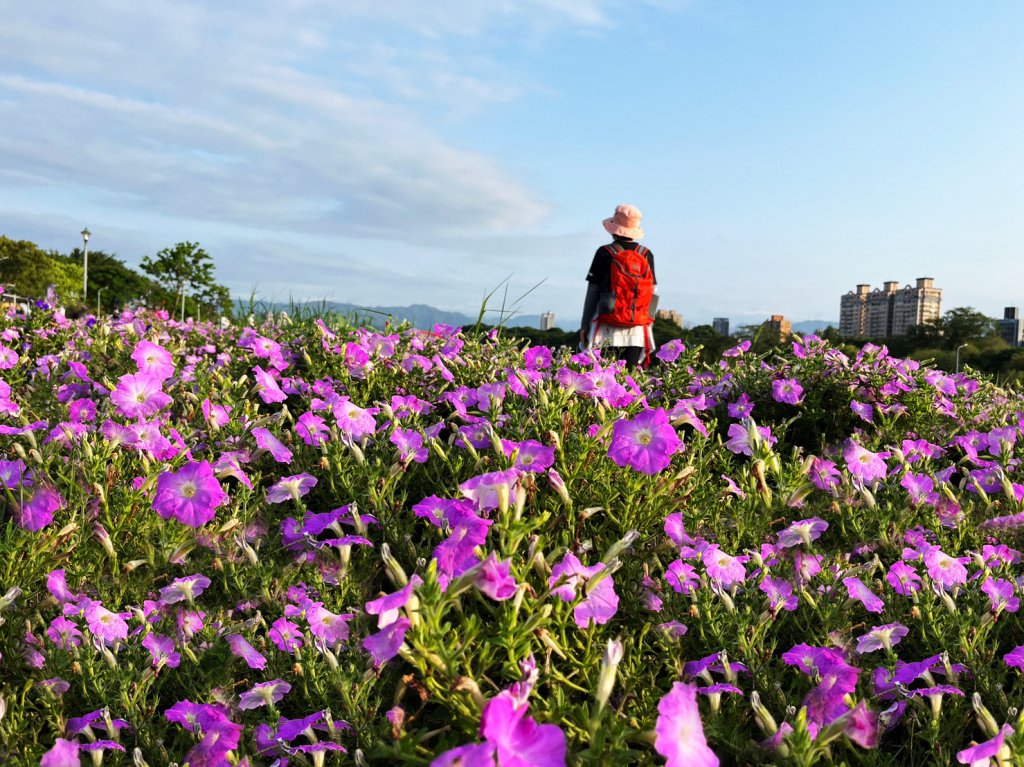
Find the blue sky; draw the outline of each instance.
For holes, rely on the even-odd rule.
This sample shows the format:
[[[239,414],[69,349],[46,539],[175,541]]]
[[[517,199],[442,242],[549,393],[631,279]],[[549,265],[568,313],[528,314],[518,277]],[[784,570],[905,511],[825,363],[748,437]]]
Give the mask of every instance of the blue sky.
[[[1024,2],[897,2],[830,3],[745,0],[345,0],[258,0],[210,3],[98,0],[89,4],[34,3],[6,16],[0,42],[0,233],[66,252],[79,245],[83,225],[93,231],[92,247],[116,253],[130,264],[180,240],[198,241],[216,259],[218,279],[237,294],[278,300],[323,298],[371,305],[421,302],[475,314],[485,293],[509,277],[512,298],[545,281],[518,306],[527,315],[553,309],[561,326],[573,327],[581,307],[589,258],[606,237],[600,223],[622,201],[643,210],[647,245],[655,251],[663,307],[677,309],[691,325],[726,315],[738,324],[779,312],[794,319],[836,319],[840,295],[857,284],[931,276],[944,291],[944,308],[969,305],[994,316],[1024,296]]]

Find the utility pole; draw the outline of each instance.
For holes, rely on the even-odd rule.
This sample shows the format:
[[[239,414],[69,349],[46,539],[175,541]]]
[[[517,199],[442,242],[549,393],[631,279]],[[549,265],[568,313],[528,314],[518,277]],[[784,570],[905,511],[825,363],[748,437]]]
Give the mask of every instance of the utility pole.
[[[87,227],[82,230],[81,235],[83,239],[84,246],[83,251],[83,304],[87,296],[88,255],[88,244],[91,234]]]

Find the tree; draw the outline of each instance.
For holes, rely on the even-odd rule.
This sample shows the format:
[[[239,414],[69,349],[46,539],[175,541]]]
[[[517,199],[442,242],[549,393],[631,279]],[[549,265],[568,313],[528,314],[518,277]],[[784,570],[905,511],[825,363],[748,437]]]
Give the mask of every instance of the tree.
[[[132,300],[138,299],[162,290],[154,281],[139,273],[126,265],[114,255],[108,254],[103,251],[89,251],[88,289],[89,303],[94,311],[98,302],[103,307],[110,308],[122,306]],[[81,264],[83,259],[81,248],[76,248],[68,255],[61,255],[57,257],[66,263]],[[173,297],[168,297],[166,302],[173,303]]]
[[[48,287],[53,286],[58,296],[66,300],[79,300],[81,296],[83,274],[82,265],[64,261],[59,254],[46,252],[30,241],[17,241],[0,235],[0,283],[13,285],[10,291],[22,296],[39,299],[45,297]]]
[[[194,314],[198,311],[230,313],[232,307],[228,289],[215,281],[213,258],[196,243],[182,242],[158,252],[155,257],[143,257],[141,268],[174,300],[171,308],[177,308],[183,302],[187,310]]]

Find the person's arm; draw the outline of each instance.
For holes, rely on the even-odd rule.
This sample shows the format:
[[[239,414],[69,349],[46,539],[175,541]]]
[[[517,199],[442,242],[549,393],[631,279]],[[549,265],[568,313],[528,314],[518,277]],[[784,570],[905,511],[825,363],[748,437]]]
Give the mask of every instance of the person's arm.
[[[592,282],[588,282],[588,286],[584,304],[580,327],[581,333],[585,333],[589,329],[590,323],[596,310],[600,295],[600,286],[596,283]]]
[[[657,280],[656,276],[654,259],[653,252],[648,249],[647,252],[647,258],[651,269],[652,277],[654,284],[657,285]]]

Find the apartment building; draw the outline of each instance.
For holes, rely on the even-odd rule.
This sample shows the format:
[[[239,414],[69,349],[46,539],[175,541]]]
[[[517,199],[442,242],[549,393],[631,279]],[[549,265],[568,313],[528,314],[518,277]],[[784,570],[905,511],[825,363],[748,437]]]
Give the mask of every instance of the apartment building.
[[[882,338],[906,335],[910,328],[941,317],[941,303],[942,289],[934,287],[934,280],[929,277],[916,278],[915,286],[907,285],[901,288],[897,281],[887,281],[879,288],[871,289],[869,284],[858,284],[855,289],[840,297],[840,333],[845,336],[854,337]]]

